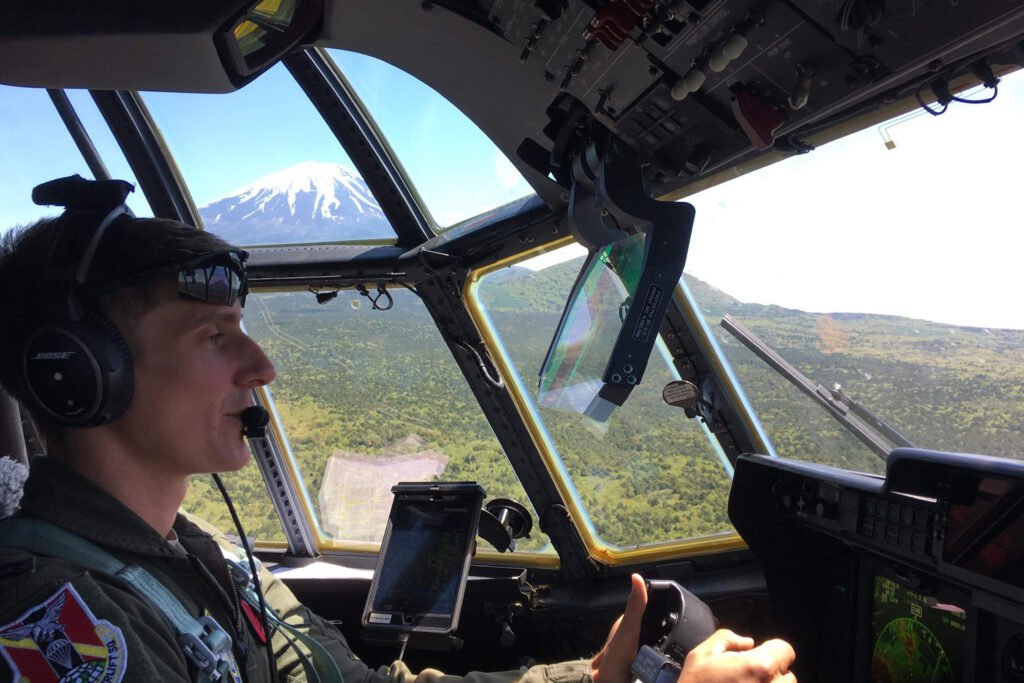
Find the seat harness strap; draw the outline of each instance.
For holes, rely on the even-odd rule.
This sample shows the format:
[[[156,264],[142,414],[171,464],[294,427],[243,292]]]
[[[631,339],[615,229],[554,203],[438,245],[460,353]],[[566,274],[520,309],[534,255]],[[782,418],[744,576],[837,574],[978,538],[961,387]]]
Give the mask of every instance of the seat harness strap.
[[[139,594],[154,604],[172,625],[177,634],[178,642],[188,660],[194,665],[197,672],[196,683],[213,683],[231,680],[232,637],[210,616],[193,617],[173,594],[162,583],[140,566],[127,564],[105,550],[73,533],[44,521],[16,516],[0,521],[0,543],[5,546],[24,549],[39,555],[65,559],[86,568],[114,576],[126,582]]]
[[[301,630],[283,620],[269,606],[265,606],[268,621],[274,627],[290,635],[308,648],[316,665],[312,672],[311,680],[318,680],[324,683],[344,683],[342,675],[335,660],[322,644]],[[232,577],[241,596],[257,613],[260,607],[249,568],[226,553],[224,555]],[[304,659],[303,653],[296,648],[296,652]],[[303,663],[305,669],[307,664]]]

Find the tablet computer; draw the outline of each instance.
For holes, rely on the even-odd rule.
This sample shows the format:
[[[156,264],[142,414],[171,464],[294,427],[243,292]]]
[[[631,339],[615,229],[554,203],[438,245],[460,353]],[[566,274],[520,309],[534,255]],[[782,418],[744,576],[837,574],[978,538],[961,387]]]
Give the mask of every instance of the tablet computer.
[[[465,482],[433,482],[429,483],[401,483],[393,486],[394,500],[362,620],[365,626],[401,632],[448,633],[456,628],[473,551],[485,490],[477,484]]]

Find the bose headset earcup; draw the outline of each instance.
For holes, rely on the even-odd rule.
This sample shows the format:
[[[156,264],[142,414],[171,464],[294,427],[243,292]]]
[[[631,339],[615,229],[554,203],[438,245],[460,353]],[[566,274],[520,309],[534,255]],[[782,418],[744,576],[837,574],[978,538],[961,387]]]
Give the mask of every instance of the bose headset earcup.
[[[134,382],[131,354],[126,342],[113,323],[95,309],[95,301],[88,307],[80,298],[81,290],[88,282],[93,259],[106,231],[119,219],[135,217],[124,201],[134,186],[122,180],[86,180],[76,175],[45,182],[35,187],[32,194],[35,204],[65,206],[66,210],[59,220],[59,227],[46,269],[50,279],[67,282],[67,315],[54,318],[31,333],[25,343],[21,374],[29,401],[60,425],[85,428],[99,426],[115,419],[125,412],[132,398]]]
[[[125,340],[109,320],[97,314],[91,314],[79,321],[65,321],[40,328],[33,333],[26,343],[22,373],[29,396],[40,409],[61,425],[84,428],[98,426],[119,417],[128,407],[133,393],[133,368],[130,351]]]

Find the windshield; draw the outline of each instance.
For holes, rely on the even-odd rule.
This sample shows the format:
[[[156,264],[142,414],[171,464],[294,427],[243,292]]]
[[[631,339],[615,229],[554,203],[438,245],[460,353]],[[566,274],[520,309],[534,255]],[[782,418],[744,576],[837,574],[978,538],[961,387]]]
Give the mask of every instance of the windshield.
[[[1024,290],[1019,262],[1024,246],[1016,164],[1024,152],[1019,123],[1024,113],[1024,77],[1014,73],[1001,83],[998,100],[986,106],[954,106],[937,118],[918,110],[688,198],[698,210],[687,268],[689,286],[780,455],[881,472],[884,462],[804,394],[757,358],[720,324],[726,315],[745,326],[827,393],[837,388],[886,422],[917,447],[1018,457],[1024,422],[1024,309],[1017,295]]]
[[[688,198],[698,211],[682,286],[707,323],[761,421],[777,455],[877,473],[884,471],[884,453],[898,445],[1016,457],[1024,426],[1024,309],[1016,299],[1024,284],[1017,262],[1024,246],[1012,163],[1024,153],[1024,143],[1016,131],[1024,111],[1024,77],[1008,77],[996,102],[988,106],[951,108],[942,118],[913,112]],[[663,401],[660,390],[677,377],[660,343],[641,386],[606,424],[589,418],[585,409],[597,389],[631,289],[599,252],[589,256],[578,246],[483,274],[473,292],[487,316],[484,322],[522,378],[539,377],[539,385],[524,379],[524,402],[544,428],[543,436],[598,538],[620,549],[636,538],[660,541],[708,536],[730,527],[724,513],[731,465],[700,425]],[[722,324],[748,330],[804,380],[804,391],[756,355]],[[833,416],[865,424],[881,445],[876,448]],[[558,342],[544,358],[536,342],[557,332]],[[559,292],[570,292],[567,313],[558,323]]]

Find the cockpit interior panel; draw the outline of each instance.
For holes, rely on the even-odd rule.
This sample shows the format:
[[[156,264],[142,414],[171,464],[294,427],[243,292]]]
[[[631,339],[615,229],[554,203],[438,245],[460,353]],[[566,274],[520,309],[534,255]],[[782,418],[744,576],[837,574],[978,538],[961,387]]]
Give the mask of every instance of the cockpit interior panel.
[[[920,680],[1007,683],[1023,680],[1024,672],[1024,558],[1020,542],[1024,513],[1024,468],[1017,462],[978,456],[899,448],[890,454],[884,478],[782,459],[743,455],[738,462],[729,511],[737,528],[763,564],[777,626],[802,654],[801,671],[810,680],[843,682]]]

